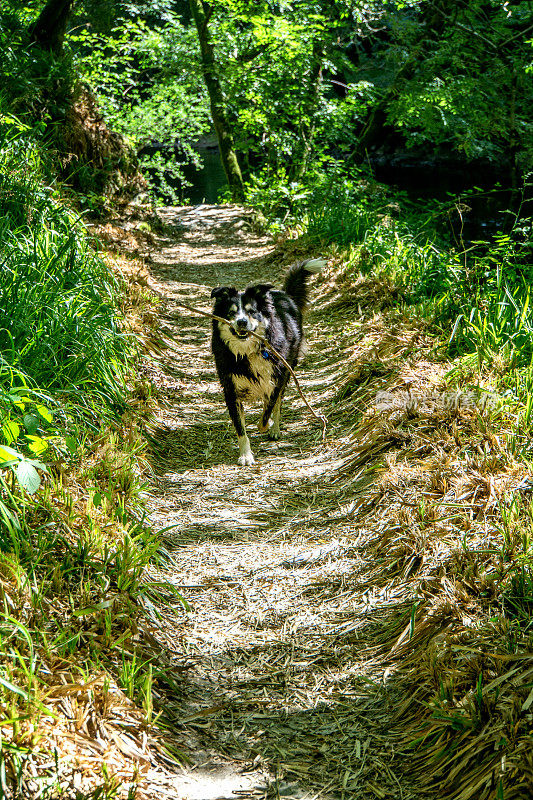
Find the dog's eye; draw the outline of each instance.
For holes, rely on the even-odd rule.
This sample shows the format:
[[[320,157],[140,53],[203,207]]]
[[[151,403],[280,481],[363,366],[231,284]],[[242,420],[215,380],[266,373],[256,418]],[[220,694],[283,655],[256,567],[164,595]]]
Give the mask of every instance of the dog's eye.
[[[254,309],[253,305],[248,303],[248,304],[245,305],[245,311],[250,312],[254,310]]]
[[[235,313],[238,309],[237,305],[233,303],[232,303],[229,308],[229,310],[231,313]]]

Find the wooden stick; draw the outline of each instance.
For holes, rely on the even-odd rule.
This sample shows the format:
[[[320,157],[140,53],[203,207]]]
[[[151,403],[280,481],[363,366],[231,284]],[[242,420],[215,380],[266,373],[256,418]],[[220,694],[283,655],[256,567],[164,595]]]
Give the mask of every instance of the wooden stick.
[[[312,407],[305,396],[298,380],[292,368],[281,354],[270,344],[266,338],[252,331],[248,331],[247,333],[257,339],[262,343],[266,350],[280,360],[283,365],[288,369],[294,381],[300,395],[313,417],[320,421],[322,425],[322,440],[325,441],[325,436],[327,424],[327,418],[323,415],[317,414]],[[184,308],[196,314],[213,319],[216,321],[226,324],[231,327],[231,323],[226,319],[183,303],[172,300],[172,302],[179,307]]]

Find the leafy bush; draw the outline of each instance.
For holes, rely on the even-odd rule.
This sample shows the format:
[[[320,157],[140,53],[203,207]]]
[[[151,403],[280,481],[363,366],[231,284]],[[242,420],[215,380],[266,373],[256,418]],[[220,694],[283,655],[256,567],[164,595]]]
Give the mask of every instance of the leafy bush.
[[[473,260],[472,273],[482,276],[474,293],[466,289],[455,302],[461,307],[455,323],[451,341],[456,352],[477,352],[479,367],[483,363],[491,365],[498,362],[508,370],[533,364],[533,310],[530,303],[531,265],[527,257],[533,238],[530,238],[530,247],[523,247],[524,242],[517,243],[517,229],[509,235],[500,235],[485,254]]]
[[[197,43],[192,31],[185,28],[174,14],[167,12],[161,27],[152,29],[141,19],[121,19],[107,35],[85,28],[72,32],[67,39],[73,51],[76,67],[97,94],[99,104],[109,125],[124,136],[140,153],[140,162],[152,190],[159,196],[173,202],[184,199],[176,188],[187,186],[182,167],[193,164],[198,167],[198,157],[191,144],[210,129],[209,108],[199,68]],[[149,152],[155,148],[161,148],[165,154]]]
[[[71,100],[72,94],[77,78],[71,59],[67,57],[57,59],[51,53],[36,46],[30,46],[28,38],[28,25],[34,13],[27,8],[21,9],[20,4],[10,4],[15,7],[11,12],[8,4],[0,9],[0,114],[4,111],[15,115],[26,122],[35,126],[39,123],[46,124],[62,119]]]
[[[367,185],[363,182],[357,182],[342,175],[334,174],[332,178],[323,182],[314,189],[307,201],[307,228],[309,235],[344,246],[363,242],[376,228],[378,221],[378,203],[369,201]]]
[[[300,182],[291,180],[286,170],[281,168],[275,177],[268,168],[251,175],[246,185],[246,195],[248,203],[263,213],[271,223],[273,229],[279,229],[286,223],[292,223],[302,215],[306,200],[311,192],[310,187]]]

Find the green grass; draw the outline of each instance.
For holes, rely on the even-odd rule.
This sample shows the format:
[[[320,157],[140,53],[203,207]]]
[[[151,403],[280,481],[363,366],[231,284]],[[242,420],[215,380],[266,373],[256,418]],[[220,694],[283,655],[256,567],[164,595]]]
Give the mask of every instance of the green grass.
[[[388,279],[382,285],[394,285],[398,296],[397,311],[418,320],[435,336],[435,346],[453,365],[448,375],[449,386],[458,389],[489,388],[499,400],[494,425],[503,452],[495,469],[515,468],[517,459],[526,470],[533,470],[533,307],[530,288],[533,281],[533,227],[531,219],[505,215],[514,222],[506,232],[499,232],[488,241],[473,243],[459,251],[447,238],[444,225],[439,229],[439,217],[446,221],[445,204],[413,205],[400,196],[395,204],[390,202],[390,191],[359,180],[334,179],[308,191],[294,216],[306,234],[323,247],[333,246],[345,253],[345,270],[353,276],[354,302],[357,298],[357,279],[369,275]],[[531,635],[533,603],[533,561],[532,506],[526,486],[526,494],[515,493],[499,505],[499,527],[501,567],[497,587],[498,603],[509,621],[509,636],[515,641],[524,641],[524,636]],[[465,457],[477,458],[466,446]],[[482,434],[483,420],[480,414],[478,422]]]
[[[156,604],[183,602],[174,588],[145,578],[145,567],[159,557],[159,542],[145,521],[137,460],[144,447],[128,407],[136,350],[118,311],[120,287],[92,245],[83,224],[47,182],[39,144],[32,131],[11,116],[0,119],[0,589],[3,602],[0,614],[0,702],[4,711],[0,782],[8,780],[15,793],[24,793],[24,764],[39,752],[39,722],[45,712],[46,695],[55,682],[55,664],[82,680],[105,669],[139,705],[139,713],[149,722],[153,714],[152,683],[158,672],[133,638],[143,615],[154,616]],[[54,790],[53,769],[42,777],[46,797]],[[101,797],[107,792],[104,774]]]
[[[533,361],[533,309],[530,300],[530,287],[533,281],[533,229],[531,220],[512,215],[514,223],[509,231],[496,234],[491,241],[474,243],[461,252],[450,246],[442,227],[439,233],[438,221],[447,219],[446,204],[438,203],[413,205],[400,195],[393,202],[390,190],[362,179],[354,179],[335,173],[330,179],[318,183],[302,196],[294,215],[312,239],[350,249],[354,273],[386,274],[400,285],[405,305],[419,305],[421,313],[446,336],[449,354],[453,356],[476,354],[479,366],[499,364],[502,370],[530,366]]]
[[[124,381],[126,365],[132,356],[133,344],[121,331],[115,307],[116,282],[90,244],[82,224],[71,211],[63,206],[55,193],[42,184],[43,177],[37,148],[28,131],[13,132],[13,126],[5,125],[0,135],[0,350],[10,365],[31,376],[31,381],[42,389],[60,392],[65,400],[80,408],[97,412],[99,406],[117,410],[123,407],[126,390]]]
[[[405,446],[390,463],[402,466],[402,485],[394,484],[394,493],[420,481],[421,472],[435,480],[435,487],[415,504],[410,493],[405,499],[414,510],[399,523],[406,537],[412,529],[424,531],[424,550],[434,542],[455,550],[435,568],[432,580],[412,578],[412,591],[424,598],[419,615],[430,628],[432,610],[454,602],[454,587],[459,587],[455,607],[469,610],[465,623],[459,614],[433,629],[430,640],[417,642],[397,665],[405,700],[400,720],[407,729],[405,750],[455,797],[466,790],[474,774],[477,780],[485,763],[488,776],[495,746],[518,771],[502,773],[489,791],[490,778],[480,790],[486,798],[520,794],[531,738],[525,715],[532,705],[527,665],[533,639],[533,511],[531,475],[533,466],[533,313],[530,292],[533,276],[533,236],[531,219],[505,216],[515,223],[485,242],[451,243],[438,219],[446,220],[443,204],[391,203],[386,192],[361,183],[336,183],[332,193],[310,190],[300,208],[297,222],[318,248],[330,248],[342,282],[341,289],[353,309],[375,321],[380,330],[420,328],[427,353],[408,353],[407,366],[425,386],[425,358],[451,364],[447,373],[427,371],[427,377],[438,381],[438,391],[478,392],[490,401],[459,412],[445,423],[432,413],[385,418],[386,423],[423,440],[422,458]],[[366,289],[375,283],[390,300],[382,314],[373,292],[369,308],[364,303]],[[442,486],[435,465],[444,463],[459,477],[456,485],[452,474]],[[438,522],[430,512],[433,495],[443,499]],[[355,379],[348,387],[352,393],[363,380],[359,363]],[[411,635],[416,628],[417,609],[413,609]],[[486,501],[474,503],[478,490]],[[451,507],[454,521],[446,521]],[[432,423],[441,429],[430,434]],[[416,698],[410,711],[408,698]],[[463,759],[460,774],[456,763]]]

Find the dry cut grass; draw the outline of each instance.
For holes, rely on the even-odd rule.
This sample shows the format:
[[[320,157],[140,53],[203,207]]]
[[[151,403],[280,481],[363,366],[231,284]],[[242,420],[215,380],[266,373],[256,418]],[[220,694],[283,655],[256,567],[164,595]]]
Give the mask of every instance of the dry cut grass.
[[[409,325],[400,312],[389,311],[368,322],[364,339],[353,346],[331,409],[335,417],[353,423],[353,451],[343,466],[341,484],[346,492],[362,470],[373,472],[373,485],[357,501],[357,524],[368,532],[364,554],[374,565],[368,576],[368,592],[400,591],[409,602],[403,624],[380,632],[377,650],[388,663],[383,682],[393,688],[397,698],[392,723],[402,728],[398,742],[399,764],[414,777],[422,796],[466,800],[492,798],[526,798],[533,792],[531,711],[533,664],[532,640],[527,611],[528,596],[513,604],[524,569],[527,576],[532,513],[529,465],[512,453],[516,432],[516,413],[489,388],[496,383],[490,373],[475,375],[475,381],[451,382],[452,364],[439,357],[440,345],[424,332],[422,324]]]

